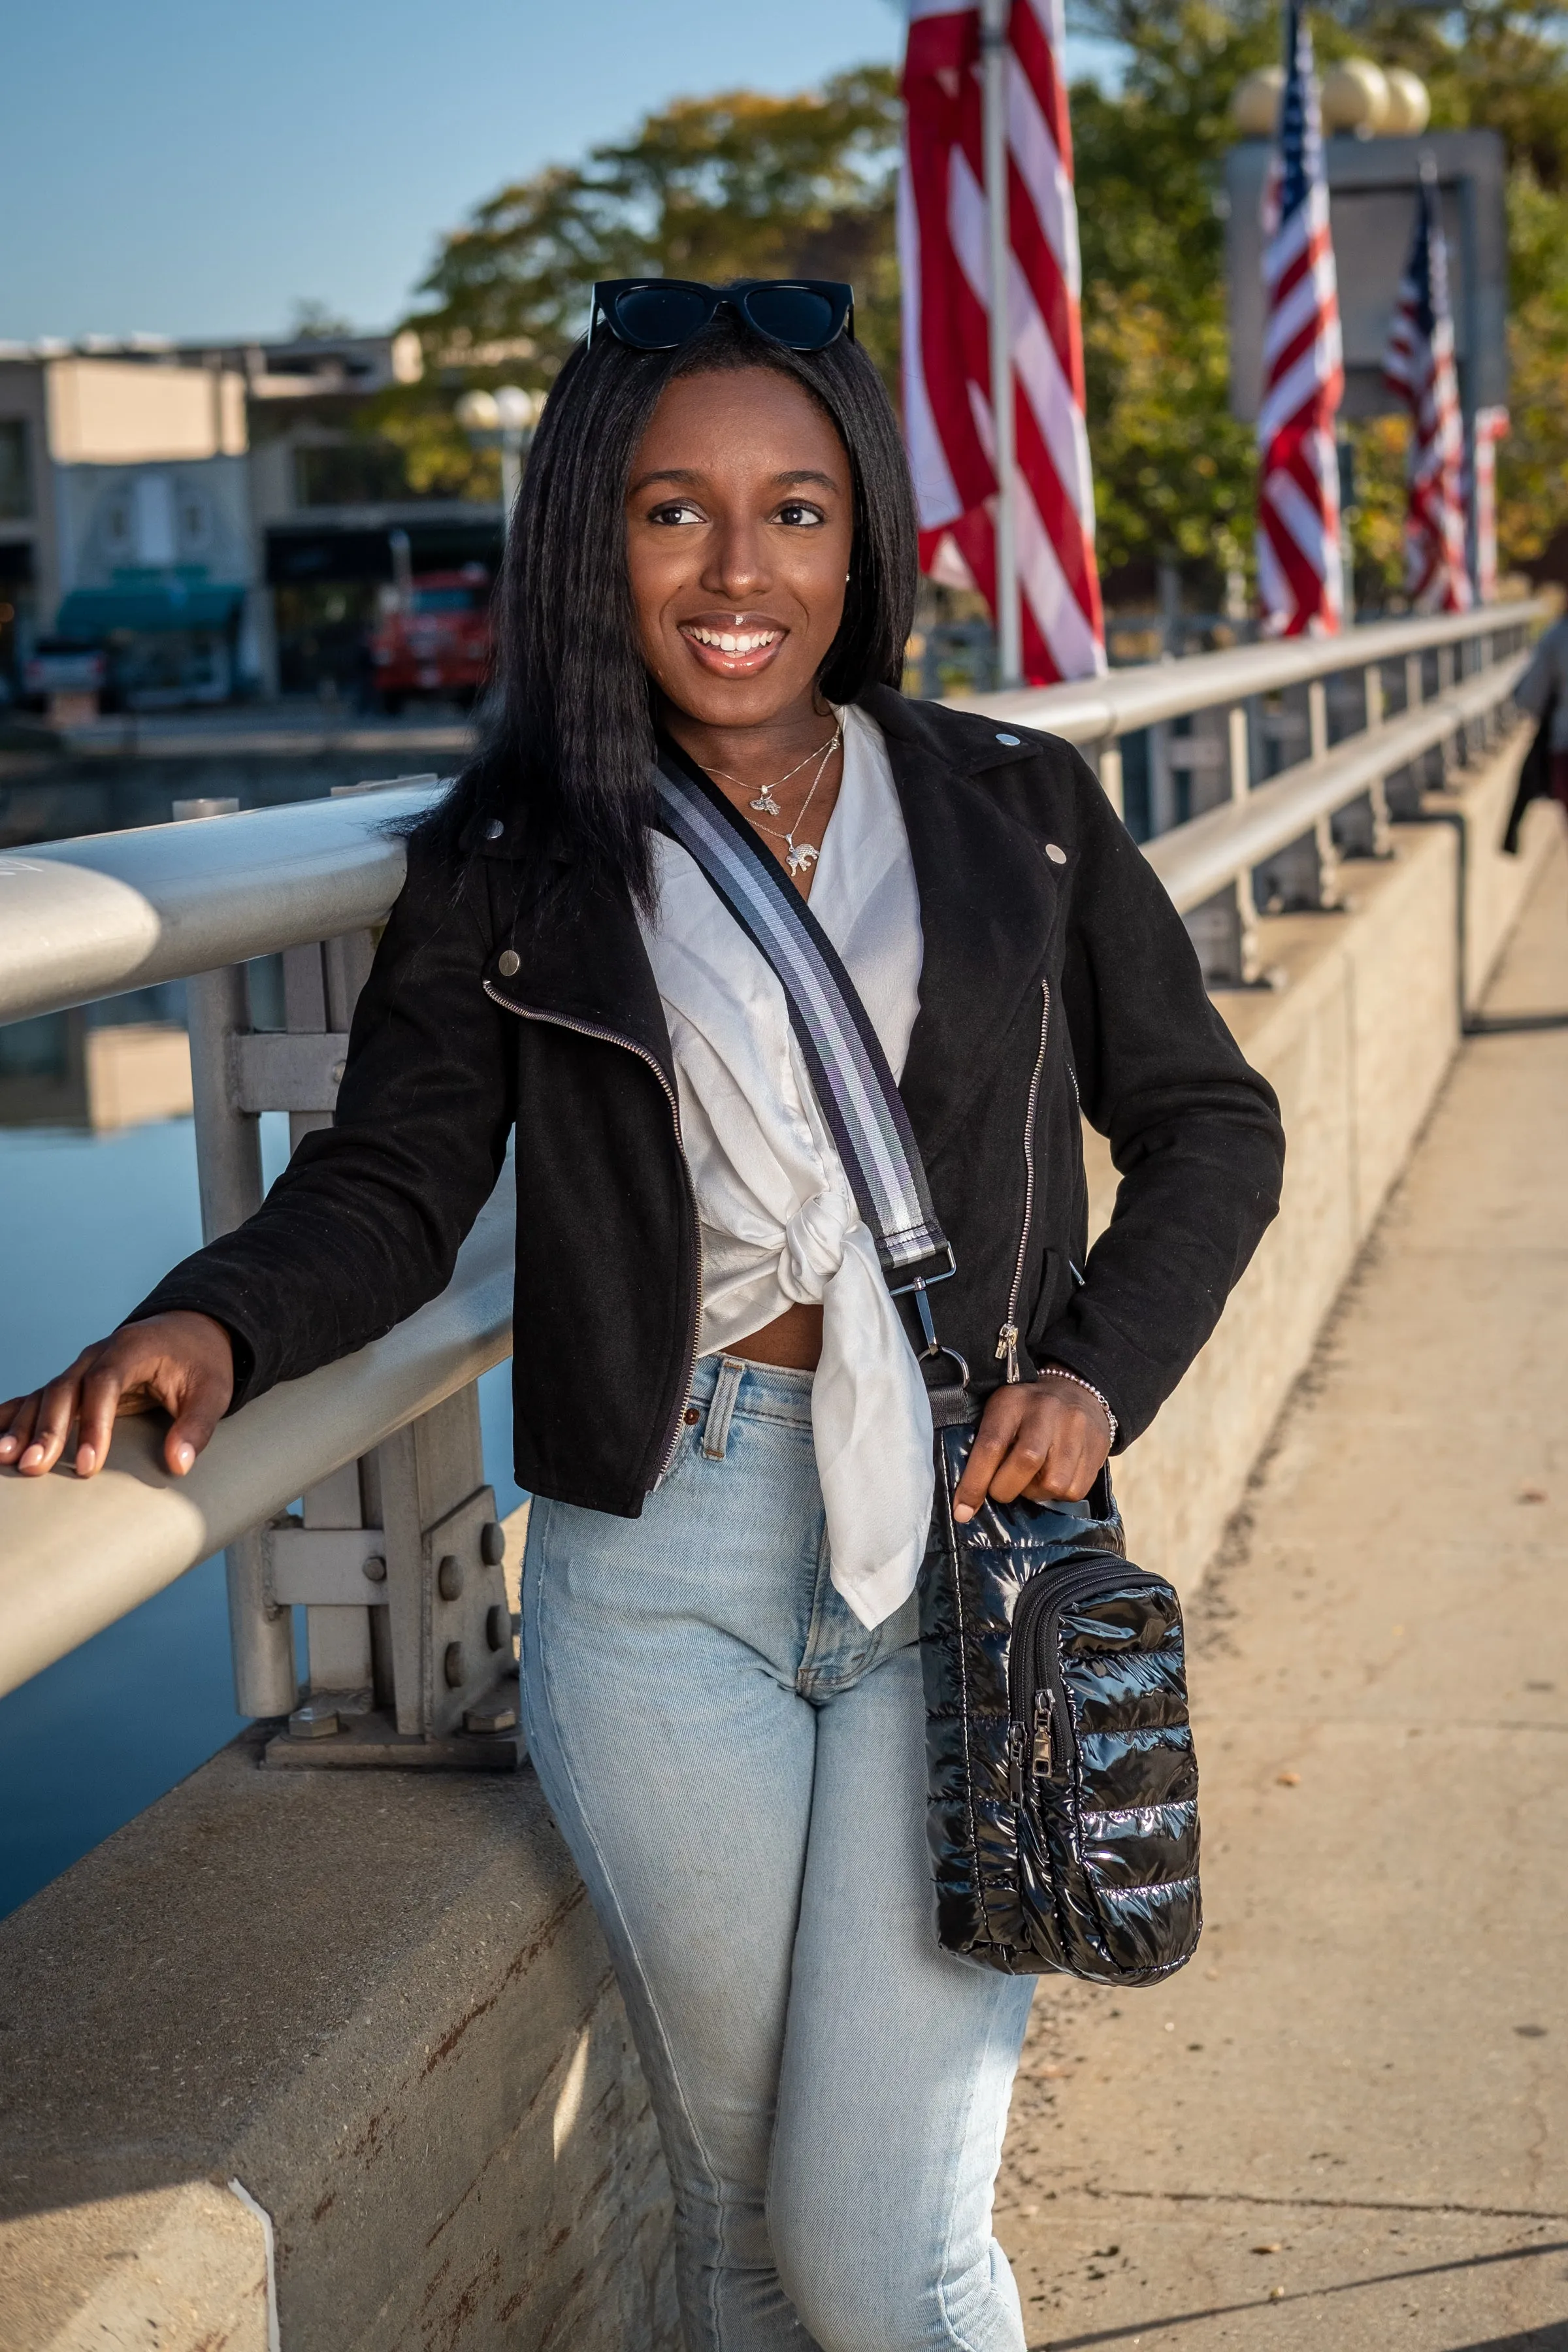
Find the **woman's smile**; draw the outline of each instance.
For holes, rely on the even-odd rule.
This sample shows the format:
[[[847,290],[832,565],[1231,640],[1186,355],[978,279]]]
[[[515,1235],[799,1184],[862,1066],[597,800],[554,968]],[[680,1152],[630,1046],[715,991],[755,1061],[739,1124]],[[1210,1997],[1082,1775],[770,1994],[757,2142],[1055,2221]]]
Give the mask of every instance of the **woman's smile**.
[[[784,625],[771,619],[748,614],[707,613],[678,623],[678,632],[701,667],[718,676],[733,677],[756,676],[773,661],[789,633]]]

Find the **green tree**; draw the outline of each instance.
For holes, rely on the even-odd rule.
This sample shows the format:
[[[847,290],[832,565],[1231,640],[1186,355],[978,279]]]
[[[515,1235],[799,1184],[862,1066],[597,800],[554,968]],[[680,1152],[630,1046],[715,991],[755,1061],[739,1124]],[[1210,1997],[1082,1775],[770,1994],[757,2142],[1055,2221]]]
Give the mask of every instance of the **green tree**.
[[[678,101],[647,118],[626,140],[596,147],[581,165],[557,165],[496,193],[443,240],[409,323],[420,335],[427,365],[423,385],[385,396],[373,426],[402,442],[416,485],[463,493],[493,461],[475,458],[450,416],[455,387],[514,381],[527,388],[547,387],[584,326],[594,279],[654,272],[708,280],[796,273],[852,280],[857,289],[857,334],[890,381],[897,373],[898,295],[892,215],[900,126],[895,72],[871,66],[834,78],[820,90],[781,99],[742,90]]]
[[[426,354],[424,383],[386,394],[365,425],[399,443],[416,491],[495,496],[495,457],[472,452],[451,415],[457,391],[470,383],[547,386],[583,325],[593,278],[647,271],[707,278],[797,272],[852,278],[858,289],[858,331],[896,392],[899,331],[893,207],[900,116],[894,71],[868,68],[789,99],[742,91],[677,102],[648,117],[626,138],[499,191],[442,240],[411,320]],[[1251,560],[1257,466],[1252,431],[1229,416],[1223,176],[1236,85],[1280,49],[1279,0],[1075,0],[1078,25],[1119,45],[1125,70],[1113,91],[1085,81],[1072,90],[1089,411],[1103,569],[1173,557],[1217,575]],[[1556,14],[1475,1],[1444,12],[1395,0],[1352,0],[1311,20],[1321,58],[1360,52],[1414,68],[1431,89],[1436,127],[1490,124],[1508,150],[1513,426],[1500,460],[1500,526],[1505,562],[1532,563],[1568,526],[1568,64]],[[1405,433],[1395,419],[1353,426],[1363,495],[1353,530],[1363,594],[1398,588]]]
[[[1222,169],[1233,135],[1227,110],[1237,81],[1272,56],[1279,41],[1272,9],[1226,10],[1188,1],[1174,6],[1111,0],[1084,12],[1089,28],[1119,43],[1126,58],[1125,77],[1114,93],[1080,82],[1071,95],[1083,276],[1083,314],[1089,415],[1102,571],[1173,557],[1224,572],[1248,560],[1257,464],[1251,431],[1228,415]]]
[[[1250,432],[1228,418],[1221,180],[1231,96],[1242,76],[1279,54],[1279,11],[1273,0],[1078,0],[1077,22],[1120,45],[1128,65],[1119,91],[1076,87],[1073,104],[1084,270],[1089,424],[1104,564],[1250,548],[1256,461]],[[1489,126],[1502,133],[1508,162],[1512,431],[1500,452],[1500,534],[1504,562],[1531,563],[1568,525],[1568,63],[1558,11],[1477,4],[1437,12],[1400,0],[1357,0],[1310,20],[1320,58],[1361,52],[1415,69],[1432,91],[1434,128]],[[1405,430],[1392,419],[1352,425],[1363,499],[1353,527],[1361,593],[1389,593],[1400,584]]]

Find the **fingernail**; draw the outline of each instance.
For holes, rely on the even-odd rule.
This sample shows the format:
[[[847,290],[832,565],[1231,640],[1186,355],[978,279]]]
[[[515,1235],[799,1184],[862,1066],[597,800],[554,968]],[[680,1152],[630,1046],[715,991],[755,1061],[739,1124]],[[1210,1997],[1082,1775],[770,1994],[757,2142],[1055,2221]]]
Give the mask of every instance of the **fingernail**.
[[[967,1524],[975,1515],[974,1507],[966,1504],[958,1504],[954,1506],[953,1516],[955,1522],[962,1524]]]
[[[87,1476],[92,1475],[97,1465],[96,1449],[89,1445],[83,1445],[79,1450],[76,1465],[77,1475]]]
[[[188,1443],[183,1442],[174,1448],[174,1465],[177,1471],[182,1474],[188,1472],[195,1460],[195,1450]]]
[[[20,1442],[16,1437],[10,1435],[0,1437],[0,1458],[9,1459]]]
[[[27,1447],[21,1456],[18,1467],[26,1468],[37,1463],[41,1463],[43,1456],[43,1447],[36,1444]]]

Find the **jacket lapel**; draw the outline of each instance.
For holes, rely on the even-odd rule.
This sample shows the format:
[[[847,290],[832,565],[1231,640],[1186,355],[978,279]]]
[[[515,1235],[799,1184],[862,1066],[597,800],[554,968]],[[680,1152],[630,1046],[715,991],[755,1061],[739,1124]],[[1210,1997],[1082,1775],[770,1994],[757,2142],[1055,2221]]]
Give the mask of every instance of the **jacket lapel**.
[[[630,900],[624,889],[596,888],[572,900],[561,887],[566,869],[565,866],[512,925],[509,943],[521,959],[518,971],[497,983],[507,997],[534,1014],[620,1041],[656,1062],[672,1096],[676,1082],[668,1026],[652,968]]]
[[[1062,901],[1059,887],[1034,834],[1003,811],[980,783],[933,749],[903,698],[888,688],[873,688],[862,700],[883,731],[909,837],[921,906],[923,948],[920,1003],[900,1088],[927,1160],[938,1154],[995,1062],[1022,1001],[1038,990]]]

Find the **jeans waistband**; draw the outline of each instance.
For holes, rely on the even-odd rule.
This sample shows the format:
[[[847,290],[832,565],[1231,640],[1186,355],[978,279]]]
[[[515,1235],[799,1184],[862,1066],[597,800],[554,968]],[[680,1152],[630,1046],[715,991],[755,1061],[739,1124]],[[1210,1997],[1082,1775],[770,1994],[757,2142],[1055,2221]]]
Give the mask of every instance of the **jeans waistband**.
[[[813,1372],[759,1363],[717,1353],[698,1360],[689,1383],[692,1404],[704,1405],[711,1401],[721,1381],[732,1392],[730,1410],[773,1420],[810,1427]]]

